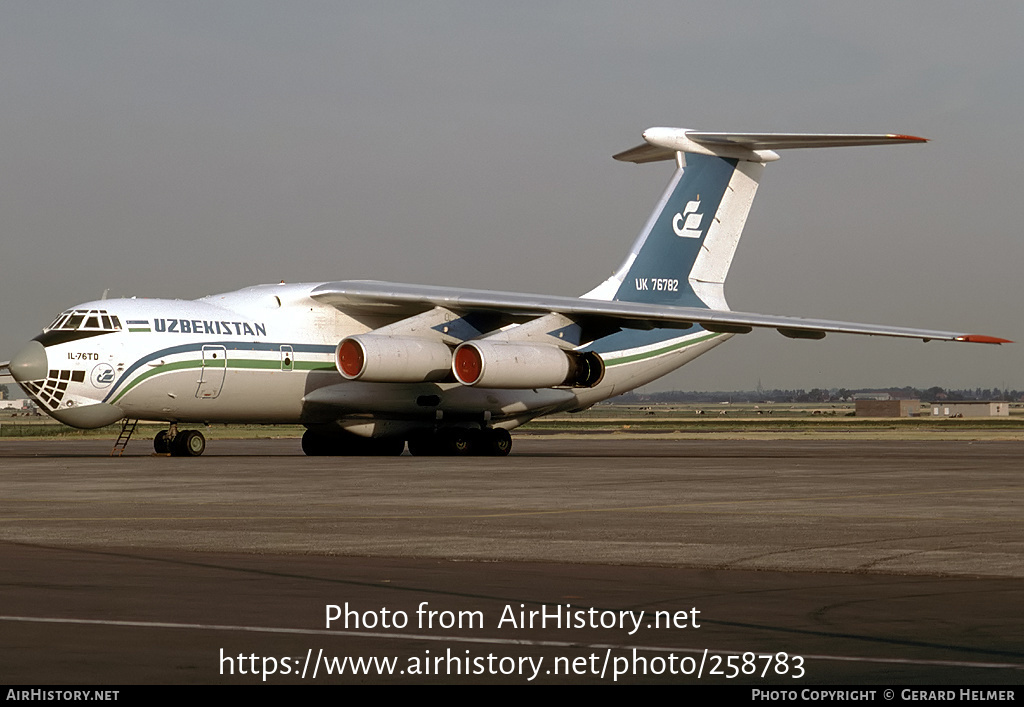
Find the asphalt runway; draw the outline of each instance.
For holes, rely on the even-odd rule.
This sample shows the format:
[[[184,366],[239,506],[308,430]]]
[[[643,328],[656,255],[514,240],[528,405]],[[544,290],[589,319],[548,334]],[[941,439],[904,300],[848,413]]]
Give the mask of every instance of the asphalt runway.
[[[0,663],[5,684],[251,683],[585,683],[770,684],[798,690],[808,685],[1019,684],[1024,674],[1023,446],[1020,442],[690,441],[648,437],[525,437],[508,458],[306,458],[295,440],[217,441],[198,460],[150,456],[146,439],[135,441],[123,458],[106,457],[111,441],[0,442],[0,631]]]

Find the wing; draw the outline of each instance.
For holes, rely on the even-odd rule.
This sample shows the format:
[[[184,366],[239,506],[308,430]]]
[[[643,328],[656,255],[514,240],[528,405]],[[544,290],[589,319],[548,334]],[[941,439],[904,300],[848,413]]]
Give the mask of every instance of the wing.
[[[709,331],[727,333],[748,333],[754,328],[773,328],[789,338],[821,339],[828,333],[839,333],[993,344],[1012,343],[1006,339],[969,333],[888,326],[688,307],[674,307],[627,302],[580,299],[576,298],[371,281],[340,281],[321,284],[310,293],[314,299],[346,311],[394,316],[395,321],[441,307],[459,314],[488,314],[509,321],[524,321],[553,313],[561,314],[593,330],[670,328],[687,329],[696,324]]]

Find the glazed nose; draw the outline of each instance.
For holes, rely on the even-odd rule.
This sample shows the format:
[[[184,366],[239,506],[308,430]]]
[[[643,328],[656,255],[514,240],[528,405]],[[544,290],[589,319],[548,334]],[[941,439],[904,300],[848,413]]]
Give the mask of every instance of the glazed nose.
[[[46,378],[48,373],[48,361],[45,347],[37,341],[31,341],[19,351],[9,364],[11,375],[18,382],[30,382]]]

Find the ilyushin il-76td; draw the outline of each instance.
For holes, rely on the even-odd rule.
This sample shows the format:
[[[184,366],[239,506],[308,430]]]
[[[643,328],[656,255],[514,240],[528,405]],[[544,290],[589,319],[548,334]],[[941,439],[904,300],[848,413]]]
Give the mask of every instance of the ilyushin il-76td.
[[[184,427],[204,423],[302,424],[302,449],[309,455],[398,455],[407,447],[412,455],[507,455],[512,445],[510,430],[544,414],[583,410],[598,402],[647,384],[753,327],[773,328],[791,339],[819,339],[832,332],[966,342],[1003,343],[1004,339],[980,335],[737,312],[728,307],[722,289],[763,170],[783,149],[920,143],[926,140],[908,135],[723,133],[652,127],[643,133],[645,143],[614,156],[633,163],[674,161],[674,175],[623,262],[610,278],[579,298],[364,281],[261,285],[190,301],[130,298],[86,302],[63,312],[4,366],[43,410],[66,425],[87,429],[140,419],[170,423],[153,439],[156,451],[189,457],[202,454],[207,443],[200,431]]]

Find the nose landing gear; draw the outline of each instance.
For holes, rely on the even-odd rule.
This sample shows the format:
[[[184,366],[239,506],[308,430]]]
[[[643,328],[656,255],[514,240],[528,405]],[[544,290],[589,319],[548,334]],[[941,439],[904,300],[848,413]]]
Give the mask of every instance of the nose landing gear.
[[[178,431],[176,424],[172,424],[168,430],[158,432],[154,438],[154,449],[157,454],[168,454],[172,456],[187,456],[194,457],[201,456],[205,450],[206,442],[203,434],[197,430],[190,430]]]

